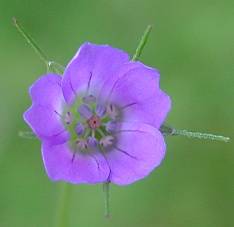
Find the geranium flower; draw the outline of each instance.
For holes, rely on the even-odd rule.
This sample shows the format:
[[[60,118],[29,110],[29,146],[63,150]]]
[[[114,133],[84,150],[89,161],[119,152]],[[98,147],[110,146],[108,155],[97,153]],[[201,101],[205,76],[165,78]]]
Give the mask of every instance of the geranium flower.
[[[63,77],[55,74],[47,74],[41,77],[31,86],[29,90],[33,105],[24,113],[24,119],[42,143],[42,155],[45,168],[50,179],[55,181],[60,180],[76,184],[81,183],[87,183],[92,184],[104,182],[110,182],[120,185],[130,184],[145,177],[155,168],[159,166],[165,155],[166,146],[162,135],[159,129],[166,117],[171,105],[169,96],[162,91],[159,86],[160,75],[158,71],[139,62],[131,61],[127,53],[107,45],[97,45],[89,43],[84,43],[67,66],[64,73]]]

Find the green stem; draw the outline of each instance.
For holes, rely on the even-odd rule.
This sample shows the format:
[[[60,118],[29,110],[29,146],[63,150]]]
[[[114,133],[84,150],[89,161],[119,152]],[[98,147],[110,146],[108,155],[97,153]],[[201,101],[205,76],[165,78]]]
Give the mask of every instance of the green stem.
[[[142,36],[140,41],[138,45],[134,55],[132,59],[134,61],[138,60],[147,41],[150,33],[152,29],[152,25],[148,25],[143,35]]]
[[[210,140],[226,142],[227,142],[231,139],[229,137],[225,137],[220,135],[216,135],[208,133],[195,132],[182,129],[176,129],[163,125],[160,129],[160,130],[164,135],[179,136],[185,136],[191,138],[203,139]]]
[[[68,227],[69,225],[69,214],[71,191],[71,187],[70,185],[66,183],[62,183],[59,194],[58,202],[57,207],[56,220],[55,227]]]
[[[108,218],[110,217],[110,205],[109,207],[110,199],[110,182],[106,182],[104,183],[103,184],[103,190],[105,198],[104,197],[105,203],[105,217]]]
[[[44,52],[37,44],[33,38],[32,38],[30,34],[26,32],[26,31],[16,18],[13,18],[13,24],[26,41],[39,57],[45,64],[47,68],[47,71],[50,72],[50,71],[58,74],[62,74],[64,70],[64,67],[57,63],[53,61],[50,61],[47,56]]]

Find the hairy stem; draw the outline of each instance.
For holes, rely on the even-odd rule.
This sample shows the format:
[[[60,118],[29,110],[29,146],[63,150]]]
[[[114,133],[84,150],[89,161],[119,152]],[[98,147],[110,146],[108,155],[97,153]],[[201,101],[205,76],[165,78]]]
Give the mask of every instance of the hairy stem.
[[[185,136],[191,138],[203,139],[210,140],[226,142],[228,142],[230,139],[231,138],[220,135],[216,135],[208,133],[195,132],[182,129],[175,129],[171,127],[163,125],[160,129],[160,130],[163,134],[167,136],[167,135],[176,136]]]
[[[19,131],[18,134],[19,137],[26,139],[36,139],[37,138],[35,134],[31,131]]]

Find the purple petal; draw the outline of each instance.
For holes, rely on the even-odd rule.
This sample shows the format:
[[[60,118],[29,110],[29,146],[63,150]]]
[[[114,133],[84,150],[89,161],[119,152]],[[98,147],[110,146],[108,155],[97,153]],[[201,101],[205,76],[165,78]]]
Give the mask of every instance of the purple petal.
[[[49,141],[53,144],[62,143],[69,139],[69,133],[65,129],[62,123],[60,114],[62,113],[63,109],[64,102],[63,95],[61,87],[61,77],[57,75],[53,74],[48,74],[41,77],[36,81],[34,83],[30,88],[30,97],[31,95],[33,105],[24,113],[24,119],[28,125],[32,128],[33,132],[42,140]]]
[[[117,69],[114,75],[114,76],[108,78],[103,84],[97,97],[99,97],[100,100],[105,103],[107,99],[108,99],[111,92],[111,91],[115,85],[115,84],[120,78],[125,76],[133,70],[135,70],[140,67],[140,68],[144,66],[141,62],[134,62],[130,61],[123,64],[122,66]]]
[[[110,179],[111,182],[119,185],[123,185],[130,184],[145,177],[155,168],[159,166],[165,155],[166,146],[162,135],[159,130],[155,128],[145,124],[135,123],[125,123],[121,125],[120,130],[117,134],[117,142],[115,146],[112,151],[106,152],[106,157],[111,170]]]
[[[48,74],[41,77],[33,83],[33,84],[30,88],[29,92],[31,96],[33,104],[37,104],[43,106],[49,107],[55,110],[59,113],[62,113],[62,107],[64,103],[63,92],[62,94],[61,83],[62,79],[60,76],[53,74]]]
[[[42,147],[42,154],[45,167],[48,175],[52,180],[56,181],[61,180],[72,183],[76,184],[83,183],[94,184],[104,182],[107,180],[110,171],[106,161],[102,154],[97,152],[90,154],[82,154],[78,152],[74,154],[70,150],[68,144],[65,144],[53,146],[48,145],[44,143]]]
[[[123,119],[125,121],[135,121],[149,124],[157,128],[159,128],[165,119],[169,110],[171,105],[170,98],[165,93],[160,90],[159,85],[159,72],[151,68],[145,66],[142,64],[138,67],[132,69],[118,79],[114,84],[112,88],[107,96],[110,102],[114,103],[118,106],[122,107]]]
[[[133,69],[132,69],[119,78],[113,85],[110,92],[108,96],[108,99],[115,103],[121,104],[122,106],[130,103],[144,101],[152,97],[159,88],[159,77],[160,77],[159,73],[155,70],[142,65],[138,67]]]
[[[45,141],[50,141],[51,144],[63,143],[69,139],[69,135],[62,123],[60,118],[61,118],[54,110],[48,107],[45,107],[40,105],[34,104],[24,113],[24,119],[26,122],[31,128],[36,135],[41,139]]]
[[[117,76],[115,73],[118,68],[129,60],[128,54],[118,49],[111,47],[107,45],[97,45],[89,43],[84,43],[80,48],[77,53],[68,65],[64,73],[64,77],[62,82],[62,86],[65,99],[68,103],[72,103],[77,94],[84,93],[89,93],[95,96],[100,90],[105,81],[112,77]]]
[[[143,102],[133,103],[131,104],[133,105],[125,105],[122,109],[123,119],[126,121],[130,121],[135,122],[133,121],[149,124],[159,129],[163,122],[164,122],[171,107],[171,101],[169,96],[164,92],[160,90],[158,90],[154,96],[150,98]]]

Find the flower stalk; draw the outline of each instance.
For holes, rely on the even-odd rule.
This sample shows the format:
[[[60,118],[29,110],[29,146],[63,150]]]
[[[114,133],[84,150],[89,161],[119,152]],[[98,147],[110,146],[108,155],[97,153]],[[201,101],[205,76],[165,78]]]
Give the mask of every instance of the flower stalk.
[[[55,227],[68,227],[69,225],[69,221],[70,203],[71,191],[71,187],[70,185],[66,183],[62,183],[59,193],[58,198],[57,210],[55,223]]]
[[[110,218],[110,205],[109,207],[110,201],[110,182],[106,182],[104,183],[103,184],[104,199],[105,203],[105,216],[106,218]]]

